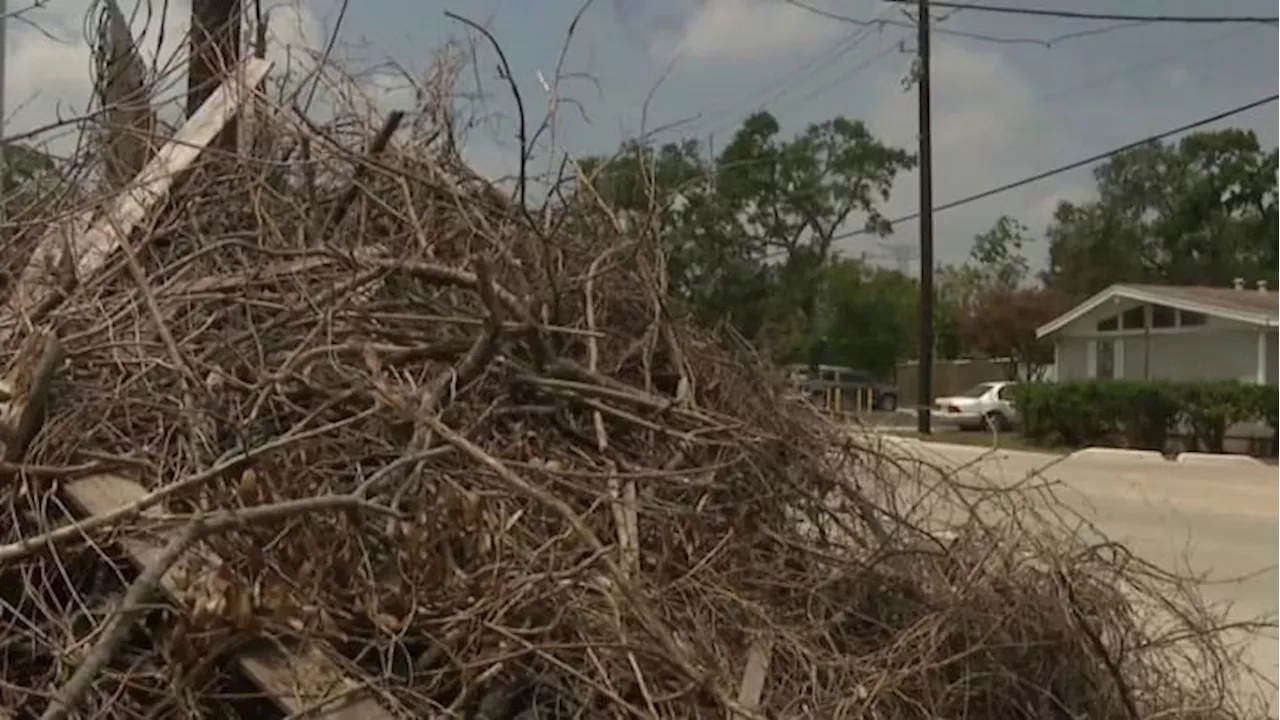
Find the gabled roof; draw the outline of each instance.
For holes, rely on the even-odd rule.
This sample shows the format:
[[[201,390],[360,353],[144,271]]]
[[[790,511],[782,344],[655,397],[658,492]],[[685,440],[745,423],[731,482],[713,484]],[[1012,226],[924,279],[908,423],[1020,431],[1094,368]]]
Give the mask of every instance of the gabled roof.
[[[1089,298],[1066,313],[1038,328],[1036,334],[1040,338],[1055,332],[1108,302],[1118,299],[1168,306],[1173,308],[1265,327],[1277,327],[1279,293],[1272,291],[1196,286],[1181,286],[1134,284],[1113,285]]]

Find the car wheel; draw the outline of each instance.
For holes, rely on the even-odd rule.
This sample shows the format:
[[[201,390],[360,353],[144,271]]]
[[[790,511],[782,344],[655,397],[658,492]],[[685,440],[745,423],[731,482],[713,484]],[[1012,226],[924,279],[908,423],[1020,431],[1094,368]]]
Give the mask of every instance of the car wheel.
[[[877,409],[886,412],[893,412],[897,410],[898,402],[896,395],[888,394],[881,396],[877,403]]]

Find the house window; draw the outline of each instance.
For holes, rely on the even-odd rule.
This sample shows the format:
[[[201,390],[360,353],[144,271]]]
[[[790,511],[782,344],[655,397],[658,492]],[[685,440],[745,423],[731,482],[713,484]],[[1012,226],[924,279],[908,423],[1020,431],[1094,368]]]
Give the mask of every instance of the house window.
[[[1152,328],[1171,328],[1176,326],[1177,318],[1177,311],[1169,307],[1155,304],[1152,308]]]
[[[1119,329],[1119,316],[1111,316],[1098,322],[1096,327],[1099,332],[1111,332]]]
[[[1124,312],[1121,317],[1121,328],[1125,330],[1142,329],[1146,327],[1145,307],[1139,306],[1130,309]]]
[[[1095,379],[1109,380],[1116,378],[1116,340],[1100,339],[1095,343]]]
[[[1206,316],[1202,313],[1187,311],[1179,311],[1179,326],[1200,326],[1206,323]]]

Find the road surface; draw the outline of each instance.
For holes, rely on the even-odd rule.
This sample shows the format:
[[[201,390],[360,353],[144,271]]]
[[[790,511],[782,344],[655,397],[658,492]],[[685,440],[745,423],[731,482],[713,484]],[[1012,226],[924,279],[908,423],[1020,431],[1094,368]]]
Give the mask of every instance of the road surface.
[[[1057,498],[1090,519],[1110,539],[1124,543],[1138,556],[1169,569],[1206,573],[1213,582],[1202,587],[1206,601],[1232,603],[1231,619],[1246,620],[1277,613],[1280,606],[1277,566],[1280,561],[1277,511],[1280,499],[1277,469],[1271,466],[1235,467],[1185,465],[1157,459],[1130,459],[1120,453],[1073,456],[1065,460],[1048,454],[997,450],[893,438],[906,454],[995,480],[1016,481],[1041,468],[1043,476],[1063,483]],[[1253,639],[1248,650],[1249,661],[1272,685],[1252,690],[1269,698],[1273,717],[1277,711],[1275,684],[1280,677],[1277,659],[1280,648],[1273,632],[1269,637]]]

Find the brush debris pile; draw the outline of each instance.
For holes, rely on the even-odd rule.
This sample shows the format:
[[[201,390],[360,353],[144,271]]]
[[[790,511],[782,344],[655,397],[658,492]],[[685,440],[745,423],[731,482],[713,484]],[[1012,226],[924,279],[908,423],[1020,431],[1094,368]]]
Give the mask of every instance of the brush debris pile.
[[[782,378],[739,337],[693,324],[664,290],[664,256],[653,238],[627,235],[580,178],[534,213],[469,171],[442,134],[404,133],[371,160],[361,138],[313,129],[309,154],[276,152],[264,160],[208,159],[133,240],[135,264],[120,256],[40,321],[59,335],[67,355],[49,395],[47,418],[18,471],[9,467],[2,486],[0,608],[0,707],[34,719],[84,665],[137,573],[119,558],[139,542],[158,546],[202,516],[206,533],[172,577],[167,606],[150,597],[75,703],[78,714],[104,718],[248,718],[232,696],[247,693],[232,656],[258,646],[319,648],[394,717],[577,718],[637,717],[910,718],[1234,718],[1248,715],[1227,689],[1232,668],[1213,623],[1183,586],[1111,548],[1092,549],[1065,527],[1036,516],[1034,498],[1005,490],[980,499],[935,473],[893,470],[886,450],[838,431],[807,407],[784,398]],[[73,518],[64,490],[94,467],[155,489],[185,482],[156,516],[131,516],[100,530],[25,549],[19,544]],[[907,512],[893,499],[909,491],[934,498],[927,508]],[[942,513],[954,521],[945,540],[920,529]],[[15,240],[2,260],[9,269],[28,262]],[[28,237],[56,218],[52,210],[18,229]]]

